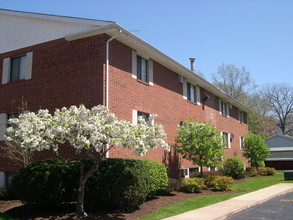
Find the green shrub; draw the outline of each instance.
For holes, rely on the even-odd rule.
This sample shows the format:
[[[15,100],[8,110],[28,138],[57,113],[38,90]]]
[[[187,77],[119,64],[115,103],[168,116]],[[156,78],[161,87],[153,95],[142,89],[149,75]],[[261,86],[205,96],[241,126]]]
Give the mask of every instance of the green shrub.
[[[79,171],[78,164],[65,163],[59,160],[48,160],[44,161],[36,161],[21,169],[16,173],[12,180],[12,189],[15,194],[22,202],[30,204],[37,204],[43,206],[55,206],[63,203],[70,202],[76,200],[76,190],[78,186],[78,181]]]
[[[265,165],[264,161],[259,161],[255,162],[251,162],[251,167],[265,167]]]
[[[258,173],[256,168],[254,167],[250,167],[246,169],[246,175],[252,177],[256,176]]]
[[[264,176],[275,175],[276,171],[274,168],[268,167],[259,167],[258,170],[258,174]]]
[[[112,210],[131,211],[135,209],[144,202],[149,193],[149,172],[145,162],[141,160],[129,159],[106,159],[101,161],[99,169],[92,178],[88,180],[85,191],[85,203],[86,209],[103,209]],[[65,203],[76,201],[79,178],[79,161],[73,162],[72,160],[65,163],[59,160],[47,160],[34,162],[26,167],[19,170],[14,177],[12,181],[12,188],[18,198],[25,203],[36,204],[42,206],[56,206]],[[85,164],[85,173],[93,163],[88,160],[83,160]]]
[[[184,192],[191,193],[197,193],[202,191],[205,187],[204,180],[201,178],[186,178],[182,180],[182,189]]]
[[[107,210],[132,211],[144,202],[149,193],[149,173],[144,161],[132,159],[106,159],[101,162],[98,172],[90,179],[88,181],[85,194],[85,205],[87,209],[92,210],[100,210],[98,209]]]
[[[220,191],[227,191],[232,190],[233,185],[234,183],[234,179],[232,177],[222,176],[218,176],[214,179],[213,184],[213,186],[215,190]]]
[[[180,180],[174,179],[169,179],[168,181],[167,192],[178,191],[180,191],[181,187],[181,183]]]
[[[204,182],[207,187],[212,188],[214,187],[214,180],[218,177],[220,176],[217,175],[209,175],[204,178]]]
[[[11,189],[11,187],[7,186],[9,187],[1,188],[0,189],[0,200],[17,200],[17,197],[16,197]]]
[[[244,173],[245,165],[243,161],[238,157],[232,157],[228,158],[224,161],[222,171],[224,175],[229,176],[230,176],[235,179],[240,179],[244,177]]]
[[[148,159],[141,159],[146,166],[148,170],[149,182],[149,195],[155,195],[163,193],[166,189],[168,185],[168,180],[167,173],[165,165],[156,161]]]

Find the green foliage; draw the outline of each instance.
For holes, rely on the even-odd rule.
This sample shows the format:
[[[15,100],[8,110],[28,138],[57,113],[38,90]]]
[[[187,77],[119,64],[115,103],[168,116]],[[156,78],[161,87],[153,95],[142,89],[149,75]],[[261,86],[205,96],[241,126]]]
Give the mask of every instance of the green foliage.
[[[78,184],[78,179],[79,173],[78,164],[74,166],[73,164],[69,163],[65,163],[59,160],[48,160],[46,161],[37,161],[32,163],[25,167],[20,169],[15,175],[12,180],[12,186],[13,191],[20,200],[25,203],[32,204],[37,204],[43,206],[55,206],[64,203],[68,202],[72,202],[76,197],[76,191]]]
[[[151,195],[156,195],[166,190],[166,188],[168,185],[168,180],[167,173],[165,165],[156,161],[148,159],[142,159],[142,160],[145,164],[148,170],[149,174],[149,188],[150,186],[149,193]]]
[[[188,121],[185,126],[179,126],[177,130],[177,136],[176,138],[177,142],[181,144],[176,150],[182,155],[182,157],[193,162],[193,164],[196,164],[202,167],[203,166],[212,167],[216,167],[220,166],[221,162],[220,162],[223,155],[223,149],[222,149],[224,145],[220,133],[214,126],[207,123]]]
[[[265,143],[263,138],[260,136],[253,134],[248,134],[244,139],[243,155],[249,160],[249,162],[257,167],[259,166],[258,162],[260,161],[264,161],[267,157],[269,154],[269,149]]]
[[[217,175],[209,175],[204,178],[204,182],[207,187],[212,188],[214,187],[214,180],[219,176]]]
[[[235,179],[239,179],[243,178],[245,166],[244,162],[238,157],[229,157],[224,161],[222,169],[223,174],[227,176],[230,176]]]
[[[251,167],[265,167],[265,165],[264,161],[256,161],[258,162],[253,162],[251,163]]]
[[[213,186],[215,190],[220,191],[227,191],[232,190],[232,188],[234,183],[234,179],[232,177],[222,176],[217,176],[213,181]]]
[[[203,178],[186,178],[182,180],[182,189],[184,192],[191,193],[197,193],[202,191],[205,187],[205,186]]]
[[[13,192],[11,188],[12,187],[7,186],[9,187],[1,188],[0,189],[0,200],[17,200],[17,198]]]
[[[276,171],[274,168],[270,167],[259,167],[258,170],[258,174],[264,176],[266,176],[275,175]]]
[[[254,167],[250,167],[246,169],[246,175],[250,177],[253,177],[257,175],[258,173],[256,168]]]
[[[181,188],[181,181],[176,179],[169,179],[168,182],[167,191],[170,192],[175,191],[179,191]]]
[[[90,209],[95,210],[100,209],[111,210],[132,211],[145,201],[151,190],[154,192],[158,190],[165,189],[167,185],[166,172],[164,165],[159,165],[155,162],[146,160],[128,159],[106,159],[101,161],[99,169],[88,181],[85,192],[85,205]],[[36,204],[42,206],[56,206],[65,203],[71,202],[75,200],[77,195],[76,190],[78,188],[79,172],[79,161],[70,160],[65,163],[59,160],[47,160],[34,162],[26,167],[19,170],[13,179],[12,184],[13,190],[19,199],[25,203]],[[91,168],[92,162],[88,160],[82,160],[85,164],[85,171]],[[150,181],[150,177],[154,178]],[[154,177],[158,178],[155,181]],[[152,185],[150,188],[150,182]]]
[[[144,202],[149,193],[149,173],[145,164],[142,160],[128,159],[105,159],[107,160],[102,160],[98,172],[95,173],[92,178],[88,180],[85,192],[85,206],[92,210],[100,210],[98,209],[107,210],[132,211]]]

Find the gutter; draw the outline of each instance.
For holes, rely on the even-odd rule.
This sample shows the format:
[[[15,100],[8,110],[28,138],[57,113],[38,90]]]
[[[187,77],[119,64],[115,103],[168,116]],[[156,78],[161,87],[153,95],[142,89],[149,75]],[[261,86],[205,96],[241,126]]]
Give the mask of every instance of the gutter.
[[[211,83],[186,67],[179,63],[156,48],[152,46],[138,37],[119,25],[114,23],[89,30],[71,34],[64,36],[65,39],[70,41],[86,37],[104,33],[108,34],[112,36],[115,32],[120,31],[124,36],[129,38],[143,47],[144,47],[151,56],[149,57],[154,57],[156,56],[168,64],[165,65],[165,66],[178,74],[190,79],[194,79],[198,80],[197,84],[204,89],[206,89],[213,93],[213,94],[237,107],[241,110],[243,110],[248,113],[252,113],[252,110],[247,107],[221,90]],[[124,39],[121,39],[122,44]],[[163,66],[165,64],[159,63]],[[166,66],[169,65],[172,67]]]

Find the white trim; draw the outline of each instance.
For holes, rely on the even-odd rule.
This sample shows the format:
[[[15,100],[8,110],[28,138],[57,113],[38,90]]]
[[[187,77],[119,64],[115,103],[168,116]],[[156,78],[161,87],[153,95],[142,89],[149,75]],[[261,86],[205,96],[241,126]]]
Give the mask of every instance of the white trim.
[[[232,134],[228,133],[228,147],[230,150],[231,146],[231,135]]]
[[[10,68],[11,60],[10,58],[7,58],[3,59],[3,64],[2,79],[2,84],[7,84],[10,80]]]
[[[243,143],[241,142],[244,142],[244,137],[243,136],[239,136],[240,149],[242,150],[243,148],[242,147]],[[243,140],[242,141],[242,139],[243,139]]]
[[[106,21],[90,19],[74,17],[66,16],[55,15],[36,13],[28,12],[12,10],[2,9],[0,9],[0,14],[8,15],[21,16],[29,18],[43,19],[48,20],[56,21],[60,21],[72,23],[76,23],[83,24],[99,26],[110,24],[114,24],[114,22],[110,21]]]
[[[5,138],[5,133],[7,125],[7,115],[6,113],[2,113],[1,115],[0,113],[0,141],[3,141]]]
[[[264,160],[266,161],[293,161],[293,158],[268,158],[266,159]]]
[[[151,85],[153,85],[153,61],[149,59],[148,62],[148,81],[150,82],[147,82]]]
[[[201,101],[200,96],[201,98],[200,91],[200,87],[196,85],[195,90],[196,88],[196,101],[197,105],[200,105],[201,104],[200,99]]]
[[[284,151],[293,151],[293,146],[291,147],[271,147],[270,150],[272,152],[276,152],[281,151],[279,152]]]
[[[187,100],[187,81],[184,81],[183,84],[183,99]]]
[[[25,79],[27,80],[32,78],[32,68],[33,56],[33,52],[30,52],[26,53],[26,64],[25,75]]]
[[[132,110],[132,123],[133,125],[137,125],[137,110]]]
[[[134,51],[132,51],[132,78],[138,79],[137,78],[137,53]]]

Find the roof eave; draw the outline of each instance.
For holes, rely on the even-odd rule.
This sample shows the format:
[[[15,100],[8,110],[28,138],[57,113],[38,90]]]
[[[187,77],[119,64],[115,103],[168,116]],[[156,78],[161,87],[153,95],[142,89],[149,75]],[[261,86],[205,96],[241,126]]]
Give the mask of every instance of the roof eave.
[[[230,103],[235,106],[239,109],[243,111],[248,113],[252,113],[252,110],[247,107],[221,90],[216,87],[216,86],[209,82],[205,79],[189,69],[151,45],[144,41],[121,26],[115,23],[103,26],[91,29],[91,30],[71,34],[63,37],[69,41],[104,33],[114,36],[117,32],[122,31],[122,35],[127,37],[138,43],[143,49],[148,51],[151,57],[158,57],[164,60],[164,64],[161,64],[167,67],[181,75],[185,77],[197,80],[197,85],[209,91],[220,98]],[[123,42],[123,38],[120,36],[118,36],[117,39]],[[133,49],[138,49],[137,47]]]

